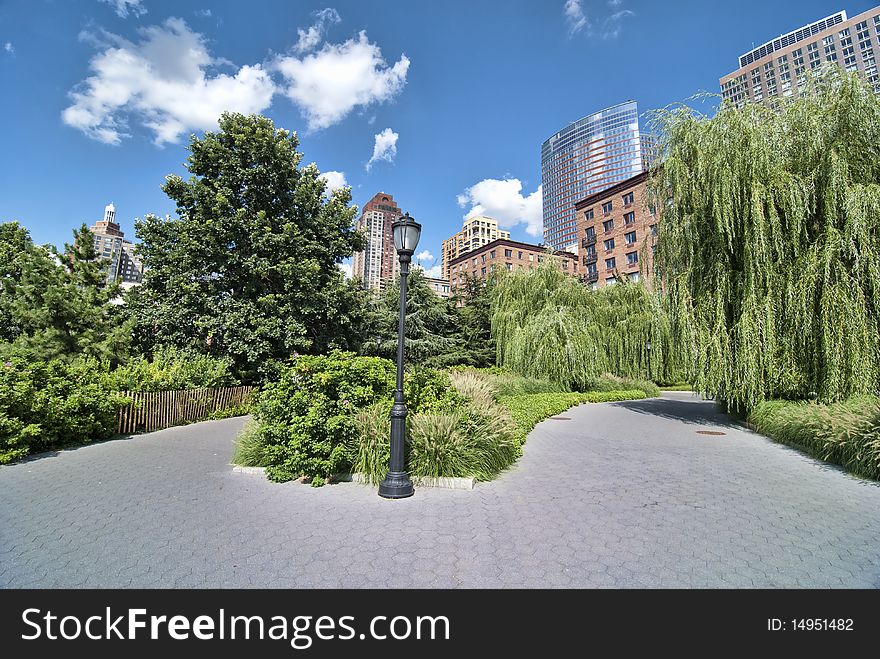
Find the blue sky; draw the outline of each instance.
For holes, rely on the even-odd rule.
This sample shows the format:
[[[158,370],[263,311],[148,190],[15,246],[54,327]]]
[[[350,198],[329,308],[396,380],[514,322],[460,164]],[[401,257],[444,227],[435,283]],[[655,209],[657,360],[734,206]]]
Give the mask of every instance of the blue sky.
[[[439,263],[440,242],[459,228],[464,216],[475,208],[496,215],[517,240],[540,241],[540,143],[568,122],[632,97],[643,111],[683,100],[701,90],[718,92],[718,78],[736,68],[738,56],[755,45],[844,8],[851,17],[874,6],[876,1],[846,0],[846,5],[825,0],[710,2],[699,0],[476,0],[435,2],[258,0],[229,2],[173,0],[0,0],[0,124],[3,130],[0,169],[0,221],[19,219],[39,243],[69,241],[72,227],[100,219],[105,204],[114,201],[125,235],[133,237],[133,219],[150,212],[163,215],[175,209],[159,188],[168,173],[183,173],[188,135],[211,127],[222,109],[260,112],[299,134],[305,163],[316,162],[321,171],[341,173],[360,206],[379,190],[387,191],[424,226],[420,251],[427,250],[426,267]]]

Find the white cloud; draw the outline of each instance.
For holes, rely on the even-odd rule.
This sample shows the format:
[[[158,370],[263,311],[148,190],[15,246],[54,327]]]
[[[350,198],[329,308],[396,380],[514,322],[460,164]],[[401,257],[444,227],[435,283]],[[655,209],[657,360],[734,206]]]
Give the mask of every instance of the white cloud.
[[[363,107],[392,99],[404,86],[410,61],[404,54],[393,66],[388,67],[378,46],[369,42],[363,30],[357,38],[348,40],[341,44],[325,43],[321,49],[300,58],[293,56],[280,57],[275,62],[275,66],[284,77],[287,84],[285,94],[298,106],[305,117],[310,130],[320,130],[339,122],[358,106]]]
[[[502,228],[511,228],[520,224],[525,225],[526,233],[532,236],[539,236],[543,230],[542,207],[542,189],[540,185],[536,190],[525,197],[522,193],[522,184],[518,178],[500,179],[485,179],[467,189],[464,193],[457,196],[458,204],[462,207],[471,206],[469,211],[465,214],[464,219],[477,215],[485,215],[496,219]]]
[[[429,250],[426,249],[416,255],[416,260],[421,261],[430,261],[434,260],[434,257]]]
[[[196,16],[203,17],[207,18],[212,17],[212,13],[211,9],[203,9],[201,10],[195,10],[194,13]]]
[[[341,19],[337,11],[332,8],[326,8],[312,13],[316,18],[315,23],[306,30],[298,29],[298,41],[294,48],[295,52],[302,53],[309,52],[318,46],[322,41],[329,25],[340,23]]]
[[[441,277],[441,265],[439,264],[433,266],[429,268],[425,268],[422,264],[414,264],[413,268],[416,269],[416,268],[421,269],[426,277],[439,278]]]
[[[353,265],[351,261],[344,261],[337,266],[342,270],[344,275],[348,279],[352,279]]]
[[[397,142],[400,135],[388,127],[374,136],[374,147],[372,156],[365,167],[369,172],[374,162],[382,160],[392,164],[397,153]]]
[[[4,50],[11,55],[15,55],[15,49],[12,43],[7,41],[4,45]]]
[[[191,31],[182,19],[170,18],[162,25],[139,30],[142,40],[136,44],[112,34],[104,34],[104,43],[112,44],[94,57],[89,64],[93,74],[70,93],[72,104],[62,112],[62,119],[67,124],[102,142],[116,145],[125,137],[130,115],[136,117],[153,132],[155,143],[177,142],[183,133],[197,129],[212,129],[223,111],[258,113],[270,106],[275,87],[270,77],[259,65],[243,66],[233,75],[208,73],[208,67],[227,63],[211,57],[201,35]]]
[[[343,172],[335,171],[331,170],[323,173],[318,176],[326,181],[328,194],[333,192],[335,190],[344,187],[348,185],[345,176]]]
[[[570,36],[576,34],[586,27],[590,28],[590,23],[583,9],[581,0],[566,0],[563,11],[569,27]]]
[[[143,5],[141,0],[99,0],[112,7],[119,18],[126,18],[130,15],[137,17],[141,16],[147,13],[147,9]]]
[[[619,36],[622,29],[622,20],[627,17],[635,16],[634,12],[630,10],[622,10],[614,13],[605,19],[603,23],[602,38],[605,39],[613,39]]]
[[[608,0],[608,6],[614,8],[618,7],[622,4],[623,0]]]

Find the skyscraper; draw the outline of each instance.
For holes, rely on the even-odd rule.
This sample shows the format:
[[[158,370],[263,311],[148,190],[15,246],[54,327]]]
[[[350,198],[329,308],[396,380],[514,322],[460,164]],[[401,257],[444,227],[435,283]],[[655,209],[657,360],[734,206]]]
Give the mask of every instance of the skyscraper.
[[[491,217],[476,215],[465,220],[462,230],[442,242],[441,261],[441,276],[445,279],[449,279],[449,265],[451,261],[461,255],[497,239],[510,239],[509,231],[499,229],[497,221]]]
[[[846,11],[841,11],[764,43],[739,57],[739,69],[722,77],[720,81],[723,97],[740,106],[749,101],[773,104],[784,98],[798,95],[807,81],[807,73],[825,63],[832,63],[851,71],[861,71],[873,85],[876,93],[880,94],[880,76],[877,69],[875,49],[880,50],[880,6],[848,20]]]
[[[644,171],[650,160],[652,139],[640,131],[637,102],[630,100],[592,114],[568,125],[545,141],[541,148],[544,242],[556,249],[561,249],[578,241],[575,217],[575,203],[593,194]]]
[[[382,290],[399,273],[399,263],[396,257],[391,226],[393,222],[403,215],[392,195],[380,192],[365,204],[356,226],[366,236],[367,242],[365,251],[354,253],[352,275],[361,279],[365,289]]]
[[[119,280],[124,284],[136,284],[142,282],[143,272],[143,266],[140,258],[135,252],[135,245],[124,239],[124,234],[121,230],[119,224],[115,222],[116,210],[114,205],[110,203],[105,208],[104,218],[90,227],[90,231],[93,235],[95,248],[98,256],[108,261],[107,274],[108,283]]]

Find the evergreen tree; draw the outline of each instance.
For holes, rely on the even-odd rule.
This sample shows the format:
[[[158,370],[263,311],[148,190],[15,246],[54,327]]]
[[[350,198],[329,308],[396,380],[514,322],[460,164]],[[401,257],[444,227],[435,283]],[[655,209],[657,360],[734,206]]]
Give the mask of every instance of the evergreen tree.
[[[452,299],[458,310],[459,332],[462,344],[463,357],[460,363],[477,367],[486,367],[495,365],[496,349],[491,333],[491,303],[495,282],[494,275],[487,280],[465,274]]]

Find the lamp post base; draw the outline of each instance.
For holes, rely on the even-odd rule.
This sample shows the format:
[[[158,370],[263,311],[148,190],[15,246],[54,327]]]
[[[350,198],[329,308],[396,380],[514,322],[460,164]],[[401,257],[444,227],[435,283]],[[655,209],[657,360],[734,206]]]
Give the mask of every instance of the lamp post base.
[[[414,488],[411,480],[406,472],[396,472],[390,471],[379,486],[378,493],[380,497],[391,499],[400,499],[409,497],[414,494]]]

